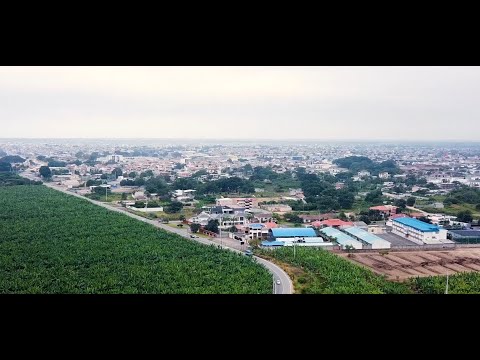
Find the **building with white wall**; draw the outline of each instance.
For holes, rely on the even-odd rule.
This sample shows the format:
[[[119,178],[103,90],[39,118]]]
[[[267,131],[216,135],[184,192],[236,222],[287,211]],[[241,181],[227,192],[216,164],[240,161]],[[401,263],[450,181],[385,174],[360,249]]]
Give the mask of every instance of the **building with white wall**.
[[[434,244],[451,243],[451,241],[447,240],[447,230],[435,225],[431,224],[415,219],[407,217],[393,219],[392,224],[392,232],[409,240],[420,245],[427,244]]]

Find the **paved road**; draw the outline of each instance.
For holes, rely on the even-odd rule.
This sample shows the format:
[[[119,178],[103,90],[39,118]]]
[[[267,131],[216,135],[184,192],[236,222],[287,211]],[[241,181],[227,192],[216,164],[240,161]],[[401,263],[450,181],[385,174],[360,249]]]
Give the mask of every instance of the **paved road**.
[[[241,250],[233,247],[233,243],[228,246],[229,242],[225,241],[227,240],[236,241],[231,239],[216,239],[212,240],[200,237],[196,238],[190,238],[190,235],[186,229],[180,228],[174,228],[132,213],[125,209],[125,208],[89,199],[72,191],[69,191],[62,187],[51,183],[44,183],[44,185],[52,189],[89,201],[94,204],[105,208],[109,210],[124,214],[130,217],[144,222],[169,232],[175,233],[189,240],[193,240],[206,245],[210,245],[214,244],[224,249],[243,254]],[[264,259],[254,256],[254,258],[268,270],[273,275],[272,284],[272,292],[276,294],[293,294],[293,285],[291,280],[287,274],[278,266]],[[36,176],[31,173],[26,172],[19,174],[31,180],[40,180]],[[276,284],[278,279],[281,284]]]
[[[406,206],[407,210],[408,209],[422,213],[426,215],[430,214],[429,213],[423,210],[416,208],[412,206]]]

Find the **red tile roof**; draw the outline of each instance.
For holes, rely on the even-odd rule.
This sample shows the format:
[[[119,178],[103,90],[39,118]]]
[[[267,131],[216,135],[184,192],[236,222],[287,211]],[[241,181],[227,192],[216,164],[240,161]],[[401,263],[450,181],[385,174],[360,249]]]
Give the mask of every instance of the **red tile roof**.
[[[329,226],[353,226],[353,223],[351,222],[343,221],[339,219],[328,219],[326,220],[313,222],[312,225],[316,227],[319,227],[324,225]]]
[[[279,226],[276,223],[272,222],[268,222],[263,224],[267,229],[276,228]]]

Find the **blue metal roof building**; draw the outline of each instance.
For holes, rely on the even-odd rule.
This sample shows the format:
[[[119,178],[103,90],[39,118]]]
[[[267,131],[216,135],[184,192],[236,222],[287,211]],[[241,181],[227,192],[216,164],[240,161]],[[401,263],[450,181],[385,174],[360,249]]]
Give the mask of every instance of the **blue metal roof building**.
[[[283,246],[285,245],[284,242],[278,241],[262,241],[261,245],[264,246]]]
[[[419,220],[407,217],[403,217],[405,218],[397,218],[393,220],[393,221],[413,228],[419,231],[424,232],[437,232],[441,229],[436,225],[430,224]]]
[[[372,246],[372,249],[383,249],[391,247],[391,243],[373,234],[358,227],[349,227],[347,228],[343,228],[343,231],[364,242]]]
[[[362,249],[363,247],[362,243],[360,242],[348,235],[339,230],[332,227],[327,227],[320,229],[320,233],[321,232],[327,236],[335,238],[337,243],[341,245],[342,249],[343,248],[348,245],[352,246],[356,249]]]
[[[252,223],[248,225],[249,228],[254,229],[260,229],[264,227],[264,225],[260,223]]]
[[[274,228],[269,230],[269,232],[273,238],[279,238],[300,237],[315,237],[317,236],[314,229],[310,228]]]

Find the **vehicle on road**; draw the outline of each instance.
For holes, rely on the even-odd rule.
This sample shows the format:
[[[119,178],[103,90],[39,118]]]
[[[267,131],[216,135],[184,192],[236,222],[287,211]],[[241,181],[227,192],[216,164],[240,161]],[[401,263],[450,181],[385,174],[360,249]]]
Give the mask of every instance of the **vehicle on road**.
[[[277,279],[276,282],[277,285],[280,285],[281,283],[279,279]]]
[[[250,250],[245,250],[245,255],[250,256],[254,255],[252,254],[254,253]]]
[[[200,236],[194,235],[190,235],[190,238],[197,238]]]

